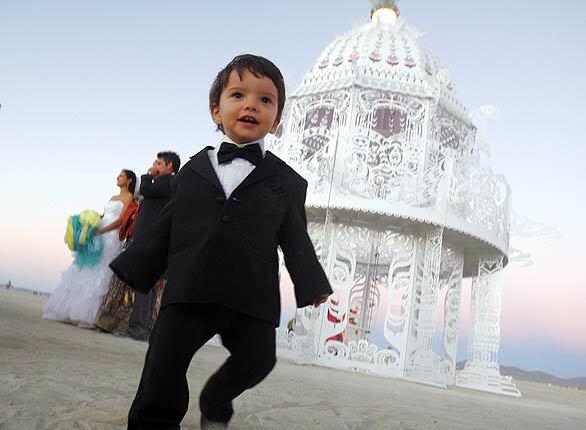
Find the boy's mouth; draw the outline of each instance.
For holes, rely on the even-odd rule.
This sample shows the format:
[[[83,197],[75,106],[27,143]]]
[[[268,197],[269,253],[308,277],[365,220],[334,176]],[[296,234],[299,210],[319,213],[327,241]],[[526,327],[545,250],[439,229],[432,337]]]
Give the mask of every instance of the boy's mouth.
[[[249,124],[258,124],[258,120],[254,117],[250,116],[244,116],[238,119],[240,120],[238,121],[243,122]]]

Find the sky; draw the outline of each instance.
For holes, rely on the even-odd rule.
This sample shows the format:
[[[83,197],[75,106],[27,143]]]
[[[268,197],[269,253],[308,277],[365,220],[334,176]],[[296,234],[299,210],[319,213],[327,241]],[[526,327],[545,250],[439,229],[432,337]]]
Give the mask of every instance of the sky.
[[[99,210],[116,191],[116,176],[123,167],[144,174],[158,150],[176,150],[184,161],[204,146],[220,140],[208,115],[207,92],[215,75],[234,55],[249,52],[270,57],[283,71],[289,91],[293,90],[324,48],[339,35],[368,20],[370,5],[366,0],[218,2],[125,0],[48,1],[0,0],[0,144],[3,173],[0,185],[0,284],[10,279],[15,285],[51,292],[57,285],[60,274],[72,261],[63,239],[66,217],[87,208]],[[399,5],[403,18],[425,33],[422,40],[450,70],[459,97],[471,111],[485,104],[498,106],[502,121],[490,125],[491,169],[506,176],[511,187],[515,212],[547,225],[556,225],[561,237],[555,240],[512,238],[515,246],[532,253],[533,266],[509,265],[504,273],[500,363],[532,370],[543,370],[563,377],[586,376],[586,266],[581,259],[586,237],[583,228],[586,147],[583,143],[586,89],[583,79],[586,3],[580,1],[550,2],[494,0],[490,2],[402,0]],[[464,309],[462,339],[467,326]],[[458,359],[466,357],[464,343]]]

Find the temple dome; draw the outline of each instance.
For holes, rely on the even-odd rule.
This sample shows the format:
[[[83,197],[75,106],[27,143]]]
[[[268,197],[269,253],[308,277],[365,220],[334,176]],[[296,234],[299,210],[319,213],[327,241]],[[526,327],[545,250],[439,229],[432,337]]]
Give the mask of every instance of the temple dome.
[[[470,122],[468,113],[465,107],[456,96],[449,71],[421,42],[422,33],[410,25],[401,17],[393,16],[394,10],[384,8],[374,12],[370,22],[359,26],[337,38],[327,46],[304,77],[299,87],[294,91],[293,96],[301,96],[357,86],[436,99],[443,106],[466,122]],[[378,16],[387,11],[390,15]]]

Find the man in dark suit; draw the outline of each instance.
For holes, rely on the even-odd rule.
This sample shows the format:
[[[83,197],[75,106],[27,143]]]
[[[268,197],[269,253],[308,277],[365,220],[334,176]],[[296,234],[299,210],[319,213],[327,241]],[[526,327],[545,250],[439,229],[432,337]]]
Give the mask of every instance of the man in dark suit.
[[[148,170],[147,174],[141,176],[140,193],[143,197],[136,222],[134,233],[134,238],[138,237],[152,225],[170,199],[172,191],[171,184],[173,176],[179,171],[180,159],[176,153],[168,151],[158,153],[156,159]],[[138,292],[135,296],[135,300],[129,320],[127,335],[137,340],[146,340],[148,337],[154,323],[153,315],[158,289],[162,287],[162,278],[158,286],[145,294]]]
[[[251,55],[237,57],[219,73],[210,90],[210,110],[213,120],[225,135],[217,148],[207,147],[195,155],[176,176],[173,182],[173,197],[156,222],[110,265],[115,273],[138,291],[147,292],[165,269],[168,277],[160,313],[152,332],[140,384],[129,414],[128,429],[178,429],[188,407],[189,394],[186,373],[194,353],[216,334],[220,334],[223,344],[232,354],[206,384],[200,396],[201,428],[225,428],[233,413],[232,400],[264,379],[275,365],[275,328],[279,323],[280,311],[278,245],[282,250],[294,287],[298,307],[323,304],[331,293],[329,282],[317,258],[306,228],[305,201],[307,182],[276,156],[264,149],[264,135],[277,129],[285,99],[285,90],[282,75],[276,66],[267,59]]]

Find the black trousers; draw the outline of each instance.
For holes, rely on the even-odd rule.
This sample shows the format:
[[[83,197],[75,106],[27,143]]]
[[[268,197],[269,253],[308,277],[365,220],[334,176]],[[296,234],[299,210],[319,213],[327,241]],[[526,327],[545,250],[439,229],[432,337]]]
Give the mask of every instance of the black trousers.
[[[132,308],[127,331],[132,338],[140,340],[146,340],[148,337],[153,325],[153,311],[156,300],[156,292],[157,288],[156,285],[148,294],[137,293],[135,295],[135,301]]]
[[[275,325],[218,305],[210,304],[171,304],[162,308],[151,334],[149,346],[138,391],[129,412],[128,430],[179,430],[181,421],[188,410],[189,393],[186,373],[195,352],[216,334],[220,334],[223,344],[232,354],[208,380],[200,395],[200,412],[206,419],[227,423],[233,415],[232,400],[246,390],[256,385],[268,375],[276,363],[275,352]]]

